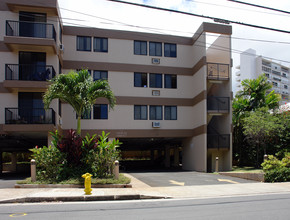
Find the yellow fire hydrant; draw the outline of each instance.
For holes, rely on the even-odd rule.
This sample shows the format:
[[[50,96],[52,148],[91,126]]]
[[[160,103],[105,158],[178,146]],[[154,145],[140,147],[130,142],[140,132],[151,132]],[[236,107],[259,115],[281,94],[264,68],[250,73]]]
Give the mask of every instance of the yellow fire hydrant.
[[[85,188],[84,191],[86,195],[91,195],[92,190],[91,187],[91,176],[93,176],[89,173],[85,173],[87,174],[83,174],[82,177],[86,179],[85,180],[84,184]]]

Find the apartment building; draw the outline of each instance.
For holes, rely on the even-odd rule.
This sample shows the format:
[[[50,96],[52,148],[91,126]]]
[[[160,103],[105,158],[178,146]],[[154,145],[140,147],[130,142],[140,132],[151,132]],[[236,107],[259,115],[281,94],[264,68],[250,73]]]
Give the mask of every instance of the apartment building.
[[[0,58],[0,152],[10,152],[14,155],[18,152],[26,151],[36,145],[40,146],[50,144],[51,138],[49,132],[58,129],[62,132],[76,127],[76,115],[71,106],[58,100],[54,101],[48,111],[44,110],[41,98],[49,83],[46,81],[58,74],[84,68],[89,70],[95,80],[108,80],[117,100],[116,108],[109,111],[107,101],[99,98],[90,111],[85,113],[81,121],[82,135],[99,133],[103,130],[110,133],[110,138],[119,138],[123,143],[120,148],[124,156],[134,152],[150,152],[151,163],[159,162],[166,167],[182,165],[182,169],[209,172],[216,170],[216,159],[219,158],[218,170],[230,170],[232,165],[231,84],[231,26],[204,22],[192,37],[185,37],[129,31],[113,30],[62,25],[57,0],[37,1],[5,0],[0,3]],[[216,36],[215,42],[208,46],[208,34]],[[226,51],[217,49],[222,47],[230,48]],[[179,160],[182,151],[182,161]]]
[[[237,68],[238,70],[236,73],[236,91],[242,89],[241,85],[241,81],[245,79],[253,79],[258,77],[259,75],[264,74],[268,78],[268,82],[272,84],[272,88],[277,94],[281,95],[280,105],[284,104],[289,102],[289,98],[290,90],[289,85],[290,67],[285,66],[272,61],[262,56],[257,56],[256,51],[252,49],[249,49],[240,54],[240,64]]]

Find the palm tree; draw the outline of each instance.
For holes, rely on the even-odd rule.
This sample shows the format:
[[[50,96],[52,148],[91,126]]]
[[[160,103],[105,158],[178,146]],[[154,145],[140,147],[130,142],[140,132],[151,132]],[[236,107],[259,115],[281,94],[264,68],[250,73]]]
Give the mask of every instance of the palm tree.
[[[100,80],[94,81],[88,70],[82,70],[78,72],[71,71],[67,74],[61,74],[50,80],[52,84],[48,88],[43,97],[43,100],[45,109],[48,109],[50,104],[53,99],[59,99],[63,102],[69,103],[75,111],[77,115],[77,134],[80,135],[81,133],[81,117],[85,112],[86,110],[90,110],[92,106],[95,102],[97,98],[104,97],[109,101],[109,106],[111,110],[115,104],[115,96],[111,90],[107,80]]]
[[[242,162],[244,157],[247,158],[246,153],[245,146],[246,148],[245,139],[243,132],[244,127],[243,122],[244,118],[249,116],[250,112],[255,111],[263,107],[268,107],[270,110],[278,106],[280,99],[280,95],[276,94],[272,91],[267,94],[267,93],[273,86],[269,83],[268,83],[266,75],[262,75],[255,79],[247,79],[243,80],[241,84],[244,88],[242,90],[237,92],[232,104],[233,112],[233,140],[234,144],[233,145],[233,151],[234,155],[239,155],[239,159],[242,164]]]

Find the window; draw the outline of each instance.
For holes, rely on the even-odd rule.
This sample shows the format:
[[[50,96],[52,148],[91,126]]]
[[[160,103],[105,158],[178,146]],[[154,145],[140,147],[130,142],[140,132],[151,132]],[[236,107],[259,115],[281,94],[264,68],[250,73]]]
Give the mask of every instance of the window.
[[[134,105],[134,120],[147,120],[147,106],[145,105]]]
[[[87,109],[89,110],[85,110],[85,112],[81,115],[81,119],[91,119],[91,109]],[[76,113],[76,119],[78,117]]]
[[[150,73],[150,87],[155,88],[162,88],[162,74],[156,74]]]
[[[147,42],[145,41],[134,41],[134,54],[137,55],[147,55]]]
[[[162,106],[150,106],[150,120],[162,120],[163,116],[162,118]]]
[[[102,71],[94,70],[93,75],[93,77],[94,81],[99,80],[108,80],[108,72],[106,71]]]
[[[164,107],[165,115],[165,120],[177,120],[177,106],[166,106]]]
[[[94,37],[94,52],[108,52],[108,39],[106,38],[102,38]]]
[[[91,37],[83,36],[77,36],[77,51],[91,51]]]
[[[108,105],[106,104],[95,104],[93,107],[93,119],[108,119]]]
[[[147,73],[136,73],[135,71],[134,76],[134,87],[147,87]]]
[[[149,42],[149,55],[152,56],[162,56],[162,43],[156,42]]]
[[[278,85],[278,83],[276,82],[272,82],[272,85],[277,87]]]
[[[177,76],[175,75],[165,74],[164,77],[164,87],[167,88],[177,88]]]
[[[284,89],[288,89],[288,85],[284,85]]]
[[[177,57],[177,55],[176,44],[164,43],[164,56],[167,57]]]

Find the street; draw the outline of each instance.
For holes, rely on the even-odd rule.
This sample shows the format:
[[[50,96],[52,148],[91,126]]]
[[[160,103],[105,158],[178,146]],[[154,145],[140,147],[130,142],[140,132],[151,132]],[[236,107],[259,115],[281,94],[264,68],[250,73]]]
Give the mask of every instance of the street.
[[[0,219],[4,220],[16,217],[19,219],[37,219],[48,220],[67,219],[127,219],[125,220],[136,219],[221,219],[225,220],[240,219],[289,219],[290,213],[290,193],[276,194],[252,196],[227,197],[200,199],[179,199],[157,200],[145,200],[125,201],[103,202],[61,203],[18,204],[10,204],[0,205]]]

